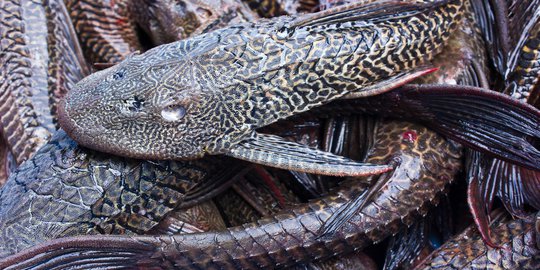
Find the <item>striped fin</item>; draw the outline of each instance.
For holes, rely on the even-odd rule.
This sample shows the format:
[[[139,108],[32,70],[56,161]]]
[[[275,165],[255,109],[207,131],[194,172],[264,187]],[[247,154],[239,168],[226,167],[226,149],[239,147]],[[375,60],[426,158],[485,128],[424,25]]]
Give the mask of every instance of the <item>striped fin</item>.
[[[226,155],[259,164],[288,170],[334,176],[360,176],[378,174],[391,170],[392,166],[360,163],[350,159],[312,148],[293,142],[289,142],[278,136],[262,134],[254,134],[251,139],[246,140],[233,147]]]

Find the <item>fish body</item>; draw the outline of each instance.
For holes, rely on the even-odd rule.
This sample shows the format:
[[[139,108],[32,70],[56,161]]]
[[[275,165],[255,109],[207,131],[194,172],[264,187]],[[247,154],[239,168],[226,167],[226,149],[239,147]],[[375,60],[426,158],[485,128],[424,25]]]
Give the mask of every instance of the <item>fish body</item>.
[[[502,248],[491,247],[484,242],[480,234],[477,233],[473,227],[470,227],[460,234],[450,240],[434,252],[423,262],[414,269],[523,269],[539,269],[540,265],[540,250],[536,246],[534,225],[534,220],[533,215],[522,219],[500,222],[494,227],[492,235],[494,242]]]
[[[523,31],[517,42],[515,50],[510,54],[508,62],[508,68],[505,76],[507,85],[504,92],[521,101],[526,102],[540,108],[539,96],[540,58],[540,2],[534,1],[536,5],[532,5],[528,8],[533,10],[529,20],[524,27]]]
[[[79,266],[85,265],[90,260],[79,260],[79,255],[95,258],[109,267],[135,268],[154,267],[160,269],[180,268],[185,269],[243,269],[280,268],[327,258],[339,254],[346,254],[380,241],[399,230],[403,224],[410,225],[419,214],[425,214],[430,205],[454,178],[460,168],[461,148],[418,125],[389,121],[376,132],[376,146],[370,150],[369,157],[375,162],[386,163],[390,160],[401,160],[394,170],[386,176],[390,179],[367,206],[330,238],[321,238],[318,231],[328,217],[353,197],[365,190],[356,180],[348,181],[329,195],[307,204],[297,206],[256,222],[220,231],[168,236],[102,236],[65,238],[42,244],[0,261],[0,267],[13,270],[23,265],[27,267],[50,267],[49,262],[54,262],[56,266],[64,265]],[[91,260],[94,267],[98,265]]]
[[[240,1],[230,0],[188,0],[184,1],[162,0],[131,0],[129,8],[137,23],[151,39],[154,45],[160,45],[184,39],[198,34],[205,33],[230,25],[238,24],[255,20],[258,16]]]
[[[280,16],[285,15],[296,15],[301,13],[312,12],[318,9],[319,1],[305,0],[242,0],[247,4],[262,17],[268,18]]]
[[[81,81],[65,100],[61,123],[64,129],[81,144],[101,151],[140,158],[165,159],[192,159],[208,154],[230,153],[240,142],[254,140],[256,129],[352,93],[375,94],[366,90],[378,82],[414,69],[437,53],[460,18],[461,1],[446,1],[406,3],[390,1],[365,6],[361,5],[298,18],[282,17],[257,23],[250,23],[233,26],[188,39],[160,46],[141,54],[130,57],[115,67],[95,73]]]
[[[187,194],[206,180],[212,183],[219,182],[215,177],[220,175],[220,171],[226,170],[225,177],[231,176],[226,173],[234,173],[241,164],[231,158],[224,160],[218,157],[193,161],[176,162],[170,161],[154,162],[114,157],[80,147],[63,132],[59,130],[48,144],[44,145],[29,162],[26,162],[14,172],[0,192],[0,256],[6,256],[45,241],[68,236],[102,234],[122,234],[133,235],[147,233],[160,225],[165,218],[170,222],[175,221],[165,217],[175,211],[187,200]],[[185,218],[175,218],[182,220],[190,220]]]

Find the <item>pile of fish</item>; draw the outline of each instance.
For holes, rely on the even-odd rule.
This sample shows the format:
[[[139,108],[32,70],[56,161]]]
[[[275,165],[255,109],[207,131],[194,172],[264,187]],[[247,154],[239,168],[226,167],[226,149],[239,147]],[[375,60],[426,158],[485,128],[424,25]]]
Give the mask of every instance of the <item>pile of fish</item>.
[[[0,269],[529,269],[540,269],[540,57],[540,0],[202,0],[2,0],[0,8]]]

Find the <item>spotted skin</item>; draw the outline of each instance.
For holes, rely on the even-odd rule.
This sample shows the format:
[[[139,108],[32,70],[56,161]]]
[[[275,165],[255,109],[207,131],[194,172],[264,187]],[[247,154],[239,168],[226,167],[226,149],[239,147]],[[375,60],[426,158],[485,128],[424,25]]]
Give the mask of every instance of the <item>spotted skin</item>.
[[[405,6],[385,4],[403,16],[392,15],[382,19],[380,14],[356,22],[348,18],[357,10],[363,15],[362,7],[351,6],[297,19],[286,17],[229,27],[203,35],[157,47],[141,55],[132,56],[115,67],[95,73],[81,81],[65,100],[62,109],[61,126],[74,138],[83,145],[97,150],[131,157],[159,159],[193,159],[209,154],[224,154],[236,145],[251,138],[255,129],[323,104],[395,75],[400,72],[414,68],[437,53],[460,18],[462,1],[409,4]],[[332,22],[328,16],[337,12],[345,18]]]
[[[95,256],[105,259],[118,253],[125,254],[114,264],[126,267],[154,267],[165,269],[174,267],[185,269],[254,269],[284,267],[293,265],[300,262],[308,262],[350,252],[363,248],[374,242],[379,242],[389,235],[398,231],[403,224],[410,225],[419,214],[425,214],[428,207],[454,178],[460,167],[461,148],[416,124],[405,124],[398,122],[389,122],[377,131],[376,140],[381,142],[369,152],[369,161],[387,163],[393,159],[397,165],[389,182],[364,209],[330,239],[320,239],[318,232],[324,221],[339,207],[363,190],[354,180],[346,183],[331,195],[304,205],[285,210],[274,216],[262,219],[256,222],[218,232],[199,233],[183,235],[146,237],[115,237],[109,236],[68,238],[56,240],[0,261],[0,267],[16,267],[20,265],[47,267],[47,261],[41,261],[35,254],[40,254],[54,257],[57,264],[84,265],[86,261],[78,261],[71,254]],[[403,137],[403,133],[412,131],[417,134],[417,139],[413,141]]]
[[[523,269],[540,269],[540,251],[536,245],[536,236],[534,232],[534,219],[532,215],[526,218],[497,224],[492,233],[493,240],[503,248],[493,248],[484,243],[480,235],[471,227],[447,242],[433,253],[421,264],[415,269]]]
[[[89,73],[62,1],[58,0],[39,1],[35,0],[8,0],[0,3],[0,57],[0,134],[3,138],[4,146],[0,146],[10,153],[18,165],[30,158],[41,146],[45,144],[57,127],[56,122],[56,105],[61,97],[81,79]],[[0,164],[0,168],[5,171],[4,164]],[[0,182],[6,181],[4,177],[0,177]]]

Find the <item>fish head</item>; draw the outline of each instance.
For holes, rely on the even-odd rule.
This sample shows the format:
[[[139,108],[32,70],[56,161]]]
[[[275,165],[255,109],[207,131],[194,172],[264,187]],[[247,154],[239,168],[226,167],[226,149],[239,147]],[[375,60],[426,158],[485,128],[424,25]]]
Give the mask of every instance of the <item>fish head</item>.
[[[59,105],[59,122],[61,127],[80,144],[92,149],[113,154],[135,158],[152,159],[175,159],[180,160],[198,158],[204,155],[209,142],[219,132],[216,125],[208,122],[207,116],[212,107],[213,97],[211,91],[206,91],[190,73],[184,71],[189,69],[189,64],[183,66],[180,60],[173,64],[156,60],[151,51],[144,54],[131,56],[115,66],[94,73],[80,81]]]

